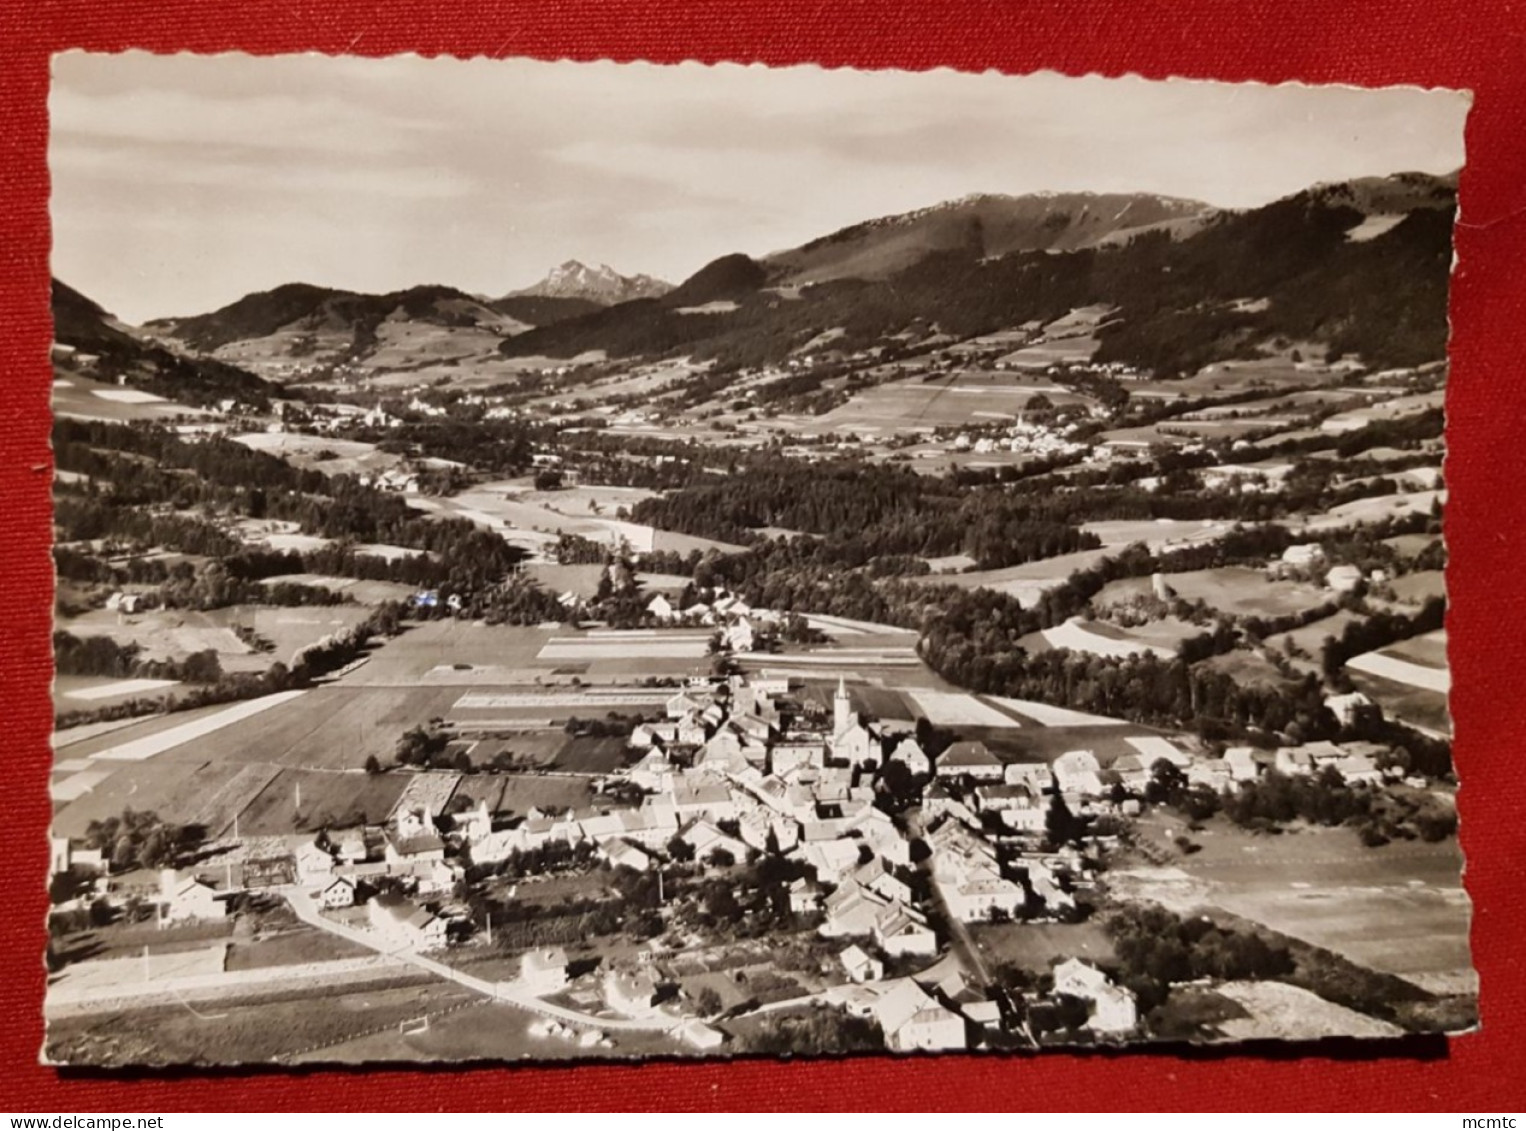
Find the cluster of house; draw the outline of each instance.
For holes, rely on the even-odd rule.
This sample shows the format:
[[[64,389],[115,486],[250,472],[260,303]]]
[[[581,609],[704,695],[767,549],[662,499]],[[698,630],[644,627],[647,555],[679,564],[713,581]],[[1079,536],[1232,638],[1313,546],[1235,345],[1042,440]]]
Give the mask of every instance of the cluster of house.
[[[860,868],[866,852],[903,867],[910,865],[910,846],[888,816],[874,807],[873,773],[884,759],[884,735],[877,724],[860,721],[844,688],[839,688],[832,724],[815,727],[785,717],[776,697],[788,690],[788,680],[734,677],[720,686],[677,691],[665,704],[665,719],[637,725],[628,741],[641,757],[618,777],[644,792],[640,805],[585,813],[548,814],[535,811],[511,828],[493,829],[485,808],[455,817],[475,863],[492,863],[554,843],[591,843],[612,863],[646,871],[653,863],[653,853],[680,841],[700,860],[740,861],[753,851],[774,851],[809,863],[823,882],[838,883]],[[819,897],[804,891],[795,893],[802,909],[816,909]]]
[[[1295,579],[1320,581],[1334,593],[1348,593],[1353,591],[1365,580],[1377,585],[1388,579],[1385,571],[1375,570],[1365,576],[1359,567],[1349,564],[1328,565],[1323,547],[1317,543],[1303,543],[1289,546],[1280,557],[1272,560],[1266,568],[1266,576],[1272,580]]]
[[[971,1032],[1003,1025],[1002,1005],[971,985],[960,971],[931,967],[922,974],[881,982],[862,972],[883,969],[877,960],[856,945],[843,953],[842,960],[852,980],[825,993],[826,1000],[879,1024],[889,1050],[903,1052],[963,1049],[969,1046]],[[1052,1003],[1054,997],[1069,996],[1083,1001],[1088,1009],[1084,1027],[1103,1039],[1127,1033],[1138,1025],[1137,1003],[1131,991],[1114,983],[1105,972],[1080,959],[1071,957],[1054,966],[1052,996],[1036,993],[1026,995],[1030,1008]]]
[[[740,596],[718,589],[709,602],[697,601],[686,607],[679,608],[663,594],[657,594],[646,606],[647,612],[656,622],[667,625],[684,625],[712,627],[719,631],[723,650],[734,652],[750,652],[756,647],[762,626],[775,626],[783,620],[782,616],[773,610],[753,607]]]
[[[1058,428],[1034,422],[1019,420],[997,436],[983,436],[974,440],[968,433],[959,433],[952,442],[952,451],[988,454],[1004,451],[1041,456],[1065,456],[1077,454],[1087,450],[1090,445],[1068,438],[1075,432],[1075,425],[1066,425]]]

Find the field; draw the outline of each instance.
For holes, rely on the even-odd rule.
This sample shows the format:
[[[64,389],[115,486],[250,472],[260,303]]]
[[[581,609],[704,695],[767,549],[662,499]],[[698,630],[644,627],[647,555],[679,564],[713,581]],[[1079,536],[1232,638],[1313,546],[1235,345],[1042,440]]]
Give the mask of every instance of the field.
[[[1400,641],[1383,650],[1386,654],[1416,665],[1436,670],[1444,671],[1448,668],[1447,633],[1445,629],[1436,631]]]
[[[118,741],[89,755],[93,760],[133,762],[148,759],[174,748],[198,741],[229,726],[291,702],[306,693],[301,691],[288,691],[236,703],[211,714],[167,728],[136,737],[125,734],[118,735]]]
[[[1361,524],[1376,523],[1413,514],[1430,514],[1437,504],[1445,505],[1447,493],[1444,489],[1368,497],[1337,505],[1324,514],[1305,518],[1300,527],[1289,524],[1292,529],[1314,532]]]
[[[1449,737],[1452,732],[1447,693],[1430,687],[1418,686],[1357,669],[1348,664],[1347,671],[1355,687],[1383,709],[1385,714],[1429,734]],[[1420,672],[1430,672],[1430,677],[1439,678],[1446,675],[1416,665],[1408,665],[1405,670],[1407,675],[1413,676]]]
[[[1018,641],[1021,646],[1034,653],[1052,649],[1065,649],[1076,652],[1106,657],[1121,658],[1131,655],[1153,655],[1163,658],[1174,656],[1180,641],[1200,633],[1200,628],[1172,618],[1164,618],[1138,627],[1126,629],[1103,621],[1089,621],[1074,617],[1061,625],[1025,636]]]
[[[235,939],[229,948],[224,966],[228,970],[250,970],[370,956],[371,951],[347,940],[313,927],[302,926],[285,930],[251,941]]]
[[[69,745],[69,765],[79,767],[55,784],[55,830],[63,835],[81,835],[88,821],[115,815],[125,806],[155,811],[206,826],[214,836],[239,816],[245,833],[289,832],[301,790],[301,811],[308,819],[359,810],[375,820],[386,814],[408,781],[402,774],[370,777],[360,772],[368,754],[390,763],[402,732],[443,712],[459,693],[451,688],[354,688],[330,686],[225,706],[144,720]],[[94,775],[71,786],[80,774]]]
[[[567,661],[584,662],[614,659],[636,661],[651,659],[699,659],[708,655],[711,635],[708,631],[695,633],[633,630],[628,632],[596,631],[577,636],[558,636],[548,640],[539,653],[539,660],[556,662]]]
[[[409,505],[421,510],[464,517],[530,549],[542,549],[564,532],[611,546],[625,539],[634,551],[669,550],[685,554],[694,549],[734,552],[742,547],[664,531],[613,517],[618,507],[627,507],[652,494],[641,489],[592,486],[538,493],[524,480],[506,480],[482,484],[449,498],[408,496]]]
[[[1348,670],[1417,689],[1445,695],[1450,691],[1451,682],[1445,652],[1445,635],[1439,640],[1412,640],[1354,657],[1346,663]]]
[[[242,836],[275,836],[297,831],[314,831],[327,827],[347,827],[362,824],[379,824],[387,819],[412,781],[410,775],[395,773],[373,776],[358,772],[342,773],[282,769],[252,798],[238,816]]]
[[[1363,966],[1401,976],[1427,988],[1466,987],[1473,980],[1468,945],[1469,914],[1467,896],[1461,885],[1462,858],[1456,841],[1428,844],[1400,841],[1375,849],[1363,848],[1352,829],[1305,828],[1269,838],[1241,830],[1220,817],[1212,819],[1203,832],[1190,834],[1202,850],[1177,859],[1170,874],[1143,881],[1114,871],[1110,887],[1157,900],[1183,913],[1209,904],[1342,955]],[[1164,841],[1184,831],[1179,819],[1155,813],[1140,822],[1141,835]]]
[[[1393,579],[1389,583],[1399,601],[1406,604],[1418,605],[1431,598],[1445,596],[1445,574],[1439,570],[1412,572]]]
[[[369,610],[360,606],[312,606],[292,608],[245,604],[206,612],[161,609],[130,615],[100,609],[73,618],[61,618],[57,627],[79,636],[105,635],[122,644],[136,643],[142,647],[143,660],[177,660],[209,648],[217,652],[222,669],[231,672],[261,672],[277,661],[288,662],[299,649],[365,619]],[[235,625],[250,629],[269,640],[274,647],[270,652],[254,652],[233,630]],[[378,582],[353,582],[357,586],[384,586],[407,595],[410,590]]]
[[[1102,726],[1124,726],[1128,724],[1121,720],[1079,712],[1032,701],[993,696],[987,696],[988,701],[1031,722],[1041,726],[1062,728]]]
[[[1305,612],[1328,602],[1332,595],[1316,586],[1296,581],[1267,579],[1261,571],[1243,566],[1164,574],[1164,580],[1181,599],[1191,602],[1202,600],[1211,610],[1233,616],[1276,617]],[[1145,578],[1130,578],[1109,583],[1092,601],[1099,608],[1124,603],[1131,597],[1152,595],[1152,582]]]
[[[1272,663],[1259,653],[1238,649],[1214,656],[1200,662],[1199,667],[1229,675],[1241,686],[1283,687],[1288,682]]]
[[[925,381],[919,377],[887,382],[864,390],[822,416],[802,418],[799,431],[811,435],[838,431],[862,437],[891,436],[901,432],[930,431],[936,427],[987,424],[1004,417],[1015,421],[1032,397],[1041,393],[1057,404],[1088,403],[1086,398],[1070,393],[1044,378],[1010,373],[965,370],[954,375]]]
[[[342,594],[359,604],[368,605],[389,601],[402,601],[412,596],[416,591],[414,587],[392,582],[304,573],[273,576],[262,580],[262,584],[273,585],[287,583],[318,587]]]
[[[1368,405],[1332,416],[1321,422],[1323,431],[1337,433],[1357,430],[1375,421],[1400,419],[1429,409],[1442,407],[1445,395],[1443,389],[1430,392],[1380,400]]]
[[[1325,641],[1340,636],[1347,626],[1363,618],[1346,610],[1338,610],[1333,614],[1287,633],[1268,639],[1268,645],[1284,650],[1290,642],[1317,660]]]
[[[925,584],[940,585],[945,584],[967,589],[986,588],[1012,596],[1026,609],[1035,605],[1045,592],[1064,582],[1074,573],[1092,566],[1109,552],[1106,548],[1083,551],[1002,569],[948,574],[934,574],[911,579]]]
[[[108,706],[138,698],[163,700],[173,698],[169,693],[183,686],[179,681],[151,679],[119,679],[112,677],[55,675],[53,690],[53,703],[56,712],[85,709]]]
[[[126,389],[96,381],[76,374],[58,378],[53,381],[51,407],[54,415],[76,419],[118,422],[131,421],[149,421],[166,422],[182,418],[195,421],[210,415],[207,411],[179,404],[138,390]]]
[[[180,660],[195,652],[211,649],[219,653],[219,659],[247,656],[251,650],[227,626],[208,614],[178,610],[155,610],[143,613],[126,614],[100,609],[76,617],[61,619],[56,627],[80,637],[107,636],[123,645],[135,643],[141,647],[140,658],[151,661]]]
[[[377,1032],[396,1034],[400,1022],[464,1007],[481,999],[456,984],[432,981],[421,985],[377,986],[315,996],[311,989],[256,1003],[212,1003],[193,1011],[180,1004],[49,1019],[48,1050],[52,1059],[103,1065],[142,1064],[178,1065],[292,1062],[327,1059],[321,1050]],[[417,981],[412,975],[403,975],[402,981]]]
[[[936,726],[954,728],[960,730],[971,727],[1021,727],[1017,720],[988,706],[972,695],[923,690],[908,693],[915,704],[920,715]]]
[[[1226,533],[1231,523],[1215,520],[1188,520],[1156,519],[1152,520],[1124,520],[1083,523],[1082,529],[1098,536],[1107,550],[1142,542],[1155,552],[1212,540]]]
[[[372,475],[398,467],[403,457],[382,451],[375,444],[290,432],[275,433],[259,432],[235,435],[230,438],[254,450],[281,456],[285,461],[305,470],[318,470],[330,475]]]

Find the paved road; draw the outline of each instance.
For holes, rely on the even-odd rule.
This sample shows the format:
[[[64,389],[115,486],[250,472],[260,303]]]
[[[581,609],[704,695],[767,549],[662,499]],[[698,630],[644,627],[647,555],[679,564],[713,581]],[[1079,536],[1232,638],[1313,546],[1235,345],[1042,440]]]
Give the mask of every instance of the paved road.
[[[567,1023],[613,1031],[671,1032],[687,1019],[663,1013],[644,1018],[613,1018],[585,1013],[544,1001],[517,983],[488,981],[429,958],[405,945],[399,945],[375,933],[351,928],[322,915],[308,894],[299,890],[287,890],[286,897],[299,919],[313,926],[386,956],[425,970],[438,977],[455,982],[494,1001],[513,1005]]]
[[[982,989],[992,983],[993,979],[976,944],[964,923],[951,913],[939,887],[932,875],[931,861],[931,856],[918,864],[918,869],[927,876],[934,903],[948,930],[952,953],[966,972],[974,975],[978,980],[978,987]],[[921,836],[924,829],[917,827],[909,830],[915,835]]]

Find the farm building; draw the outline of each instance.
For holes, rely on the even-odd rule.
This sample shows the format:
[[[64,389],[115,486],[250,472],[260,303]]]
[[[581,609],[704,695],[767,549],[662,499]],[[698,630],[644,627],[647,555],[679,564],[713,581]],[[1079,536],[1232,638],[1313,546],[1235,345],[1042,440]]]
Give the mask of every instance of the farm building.
[[[181,876],[171,868],[161,872],[162,923],[201,922],[221,921],[227,917],[228,905],[212,884],[196,876]]]

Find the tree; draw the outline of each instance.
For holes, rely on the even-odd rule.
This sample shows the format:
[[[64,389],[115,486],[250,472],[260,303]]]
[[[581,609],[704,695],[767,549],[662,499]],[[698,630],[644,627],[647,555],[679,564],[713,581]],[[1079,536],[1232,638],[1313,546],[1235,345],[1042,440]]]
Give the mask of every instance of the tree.
[[[1070,843],[1079,838],[1084,829],[1084,822],[1074,815],[1062,796],[1057,793],[1053,797],[1045,819],[1046,838],[1051,845],[1058,846]]]
[[[377,775],[383,773],[383,768],[377,757],[373,754],[367,756],[364,765],[364,770],[369,775]]]
[[[687,841],[678,836],[674,836],[667,844],[666,848],[669,856],[673,861],[681,863],[692,861],[695,855],[693,846]]]
[[[705,986],[699,992],[695,1000],[696,1009],[703,1016],[709,1017],[719,1013],[723,1007],[723,1002],[719,994],[713,987]]]

